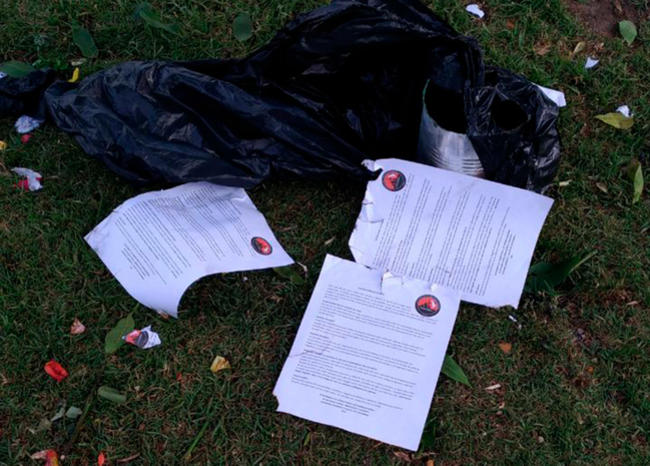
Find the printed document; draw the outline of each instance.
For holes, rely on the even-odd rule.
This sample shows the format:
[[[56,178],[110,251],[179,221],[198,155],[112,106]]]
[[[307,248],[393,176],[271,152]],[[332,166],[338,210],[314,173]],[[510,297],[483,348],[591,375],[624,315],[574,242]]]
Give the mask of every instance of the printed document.
[[[279,402],[278,411],[332,426],[411,450],[417,450],[459,307],[459,293],[413,279],[406,279],[366,268],[360,264],[328,255],[324,264],[295,339],[274,390]]]
[[[553,201],[549,198],[533,192],[413,162],[394,159],[383,159],[366,163],[371,170],[382,170],[378,178],[368,183],[361,211],[349,241],[351,251],[356,261],[371,268],[390,271],[395,274],[419,279],[459,291],[462,300],[493,307],[508,305],[517,307],[519,302],[537,239]]]
[[[211,274],[283,266],[294,263],[277,241],[261,213],[257,210],[244,189],[221,186],[205,182],[193,182],[170,189],[139,195],[123,203],[84,238],[130,295],[149,308],[176,317],[182,295],[194,281]]]

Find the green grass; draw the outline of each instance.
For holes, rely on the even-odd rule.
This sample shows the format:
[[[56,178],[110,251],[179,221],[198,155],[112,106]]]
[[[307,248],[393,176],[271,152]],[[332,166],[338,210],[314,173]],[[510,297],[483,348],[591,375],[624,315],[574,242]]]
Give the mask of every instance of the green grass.
[[[396,448],[331,428],[277,413],[272,391],[326,252],[350,258],[347,243],[365,186],[333,182],[269,182],[250,191],[253,199],[291,256],[310,267],[307,283],[296,286],[270,270],[205,277],[184,295],[180,320],[167,322],[130,299],[83,240],[83,236],[121,202],[139,192],[83,153],[66,135],[49,126],[37,130],[30,144],[21,145],[8,118],[0,121],[0,137],[10,144],[0,156],[2,165],[32,167],[45,175],[45,189],[37,193],[18,193],[10,176],[0,175],[0,464],[29,464],[28,455],[44,448],[62,449],[71,438],[74,422],[60,421],[49,431],[31,433],[43,418],[52,418],[60,401],[90,409],[83,429],[67,453],[67,464],[93,463],[101,450],[113,461],[139,453],[133,464],[178,464],[201,430],[206,429],[191,453],[191,463],[241,464],[368,464],[397,462]],[[556,201],[538,244],[535,260],[560,260],[568,256],[597,251],[553,296],[525,296],[516,314],[523,326],[520,330],[506,318],[509,312],[463,304],[449,349],[471,379],[471,389],[441,377],[419,452],[413,456],[419,463],[430,458],[441,464],[492,463],[523,464],[647,464],[650,421],[650,286],[650,205],[647,193],[632,206],[632,185],[621,169],[629,159],[647,153],[650,129],[648,23],[640,24],[638,41],[630,48],[622,40],[597,37],[567,14],[560,0],[486,0],[486,20],[473,20],[456,0],[439,0],[432,7],[462,33],[475,36],[484,48],[486,60],[524,74],[537,83],[565,90],[570,105],[560,113],[563,159],[557,181],[571,181],[548,192]],[[128,59],[182,59],[241,56],[264,43],[295,14],[319,5],[313,1],[232,2],[191,0],[154,2],[164,21],[180,24],[178,36],[150,29],[132,19],[136,1],[92,2],[17,0],[4,7],[0,35],[0,58],[24,60],[63,69],[80,54],[71,40],[71,26],[76,20],[90,30],[100,50],[99,58],[82,65],[82,75]],[[164,345],[146,352],[127,347],[106,358],[102,342],[110,327],[132,311],[138,328],[153,323]],[[592,118],[625,103],[635,112],[636,124],[630,131],[615,130]],[[243,44],[232,39],[230,23],[242,10],[252,14],[255,36]],[[120,406],[91,396],[101,384],[127,392],[128,402]],[[69,370],[71,376],[59,385],[43,372],[43,364],[54,357]],[[208,368],[216,353],[228,357],[233,369],[213,375]],[[68,329],[76,316],[88,327],[85,334],[72,338]],[[601,65],[587,72],[582,68],[586,55],[597,53]],[[552,44],[549,53],[539,57],[532,49],[544,41]],[[581,39],[588,47],[573,59],[568,56]],[[508,356],[497,345],[501,340],[514,344]],[[497,382],[503,387],[490,393],[483,388]],[[595,183],[603,183],[609,192],[603,193]]]

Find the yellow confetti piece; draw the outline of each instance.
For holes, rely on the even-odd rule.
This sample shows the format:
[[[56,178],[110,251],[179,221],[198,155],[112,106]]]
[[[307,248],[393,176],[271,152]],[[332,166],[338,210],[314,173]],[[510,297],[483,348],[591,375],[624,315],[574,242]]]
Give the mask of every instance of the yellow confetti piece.
[[[231,367],[227,359],[226,359],[222,356],[216,356],[213,361],[211,365],[210,370],[214,373],[216,373],[222,370],[226,369],[230,369]]]
[[[1,140],[0,141],[0,151],[2,151],[6,150],[7,146],[7,143],[5,141]]]
[[[72,83],[77,82],[80,76],[80,71],[79,67],[75,67],[71,79],[68,80],[68,82]]]

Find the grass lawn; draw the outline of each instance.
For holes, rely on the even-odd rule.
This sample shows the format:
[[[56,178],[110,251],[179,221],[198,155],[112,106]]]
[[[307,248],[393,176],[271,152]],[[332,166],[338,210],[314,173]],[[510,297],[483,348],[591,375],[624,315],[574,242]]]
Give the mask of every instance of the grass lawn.
[[[23,194],[11,186],[16,179],[0,174],[0,464],[29,464],[29,454],[51,447],[67,454],[66,464],[91,464],[103,450],[111,462],[138,454],[131,464],[177,464],[190,449],[190,463],[355,464],[395,463],[409,460],[408,453],[363,437],[278,413],[272,390],[294,336],[326,252],[351,259],[347,246],[365,186],[339,182],[268,182],[249,192],[290,255],[310,268],[306,283],[297,285],[269,270],[213,276],[202,280],[185,293],[179,320],[164,320],[129,297],[86,244],[82,237],[124,200],[143,191],[130,186],[80,150],[70,138],[49,125],[37,130],[29,144],[21,145],[9,119],[1,119],[0,136],[10,146],[0,154],[2,165],[32,167],[45,175],[43,191]],[[463,303],[449,349],[471,380],[471,389],[441,376],[419,451],[410,458],[420,464],[431,458],[438,464],[496,463],[523,464],[648,464],[650,436],[650,198],[646,192],[638,203],[632,204],[632,184],[623,169],[631,157],[645,157],[646,178],[650,178],[650,104],[647,2],[619,0],[626,14],[634,14],[640,35],[632,46],[571,14],[607,0],[484,0],[487,16],[481,21],[471,18],[458,0],[439,0],[428,4],[459,31],[479,39],[488,61],[524,74],[536,83],[564,90],[568,103],[559,120],[564,153],[556,185],[548,192],[556,201],[539,241],[534,260],[553,260],[596,252],[554,295],[525,295],[517,312],[520,329],[507,318],[512,309],[490,309]],[[81,67],[82,77],[114,63],[132,59],[182,59],[241,56],[264,43],[295,14],[319,6],[316,1],[272,0],[263,2],[183,0],[154,1],[164,20],[181,26],[178,36],[152,29],[132,19],[137,0],[96,2],[16,0],[2,7],[0,30],[0,60],[23,60],[63,69],[81,54],[71,39],[71,25],[76,21],[90,29],[101,54]],[[126,346],[108,358],[103,351],[104,336],[117,320],[133,312],[137,328],[152,324],[162,337],[163,345],[147,352]],[[57,421],[50,430],[37,430],[42,418],[51,419],[62,401],[89,410],[81,431],[74,433],[75,421]],[[593,117],[613,110],[625,103],[635,112],[635,127],[626,131],[613,129]],[[232,37],[231,22],[243,10],[254,20],[254,37],[243,44]],[[100,385],[109,385],[127,393],[128,401],[121,406],[92,396]],[[59,385],[44,373],[43,364],[53,357],[68,369],[71,376]],[[217,353],[229,358],[233,370],[212,374],[208,367]],[[88,327],[82,336],[69,336],[69,327],[76,316]],[[591,71],[582,69],[587,55],[597,56],[601,63]],[[615,14],[595,18],[613,25],[623,16]],[[513,344],[509,355],[499,348],[500,341]],[[583,40],[586,48],[571,57],[574,47]],[[486,392],[485,387],[498,383],[502,388]]]

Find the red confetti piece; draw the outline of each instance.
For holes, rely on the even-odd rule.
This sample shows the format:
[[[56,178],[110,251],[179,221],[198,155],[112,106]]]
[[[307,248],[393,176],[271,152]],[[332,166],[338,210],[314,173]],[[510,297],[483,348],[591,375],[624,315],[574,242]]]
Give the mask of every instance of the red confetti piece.
[[[45,364],[44,369],[46,373],[59,382],[66,378],[69,374],[59,363],[54,360],[50,360],[49,362]]]
[[[21,137],[21,141],[24,145],[25,144],[31,139],[32,135],[33,134],[28,133],[27,134],[23,134]]]
[[[104,452],[100,452],[100,453],[97,460],[97,465],[100,466],[104,466],[106,461],[106,458]]]

